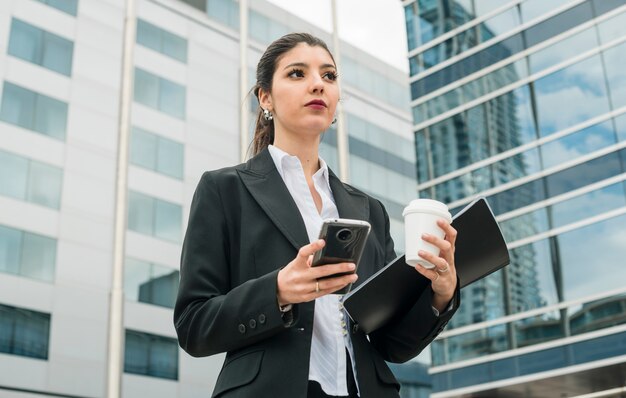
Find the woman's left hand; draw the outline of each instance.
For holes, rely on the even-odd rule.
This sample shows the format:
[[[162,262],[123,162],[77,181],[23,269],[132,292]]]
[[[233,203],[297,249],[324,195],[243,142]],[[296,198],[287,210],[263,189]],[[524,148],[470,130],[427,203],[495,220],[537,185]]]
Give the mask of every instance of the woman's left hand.
[[[446,233],[443,239],[427,234],[422,235],[423,240],[434,245],[440,249],[439,256],[420,250],[417,255],[436,266],[431,269],[425,268],[419,264],[415,265],[416,270],[431,281],[434,294],[432,304],[439,312],[443,312],[447,307],[449,303],[452,299],[457,285],[457,278],[454,260],[455,244],[457,232],[449,223],[440,218],[437,223],[440,228]]]

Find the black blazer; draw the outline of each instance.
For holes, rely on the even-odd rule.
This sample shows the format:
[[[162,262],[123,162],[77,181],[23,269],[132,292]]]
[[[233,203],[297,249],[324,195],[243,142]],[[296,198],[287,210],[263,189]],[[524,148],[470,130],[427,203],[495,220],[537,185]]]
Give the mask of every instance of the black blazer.
[[[226,358],[213,393],[212,397],[306,397],[314,306],[313,302],[293,305],[294,322],[286,328],[277,304],[277,272],[294,259],[299,248],[309,243],[304,222],[267,149],[244,164],[204,173],[195,192],[182,252],[180,287],[174,313],[174,320],[180,346],[191,355],[199,357],[226,352]],[[398,397],[399,385],[384,361],[403,362],[414,357],[435,338],[453,314],[454,309],[436,318],[431,307],[431,293],[430,288],[404,317],[367,336],[354,325],[350,326],[361,398]],[[395,257],[387,213],[380,202],[342,182],[330,171],[330,184],[340,217],[365,220],[373,226],[358,268],[359,284]],[[460,303],[457,289],[455,307]]]

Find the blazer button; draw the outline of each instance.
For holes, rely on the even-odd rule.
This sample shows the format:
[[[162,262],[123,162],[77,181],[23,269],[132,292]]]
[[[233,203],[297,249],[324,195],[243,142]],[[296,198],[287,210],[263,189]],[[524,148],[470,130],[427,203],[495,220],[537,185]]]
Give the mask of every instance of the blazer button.
[[[244,324],[239,324],[238,327],[239,332],[242,334],[244,334],[246,332],[246,328]]]
[[[264,314],[260,314],[258,317],[258,320],[260,324],[265,324],[266,320],[266,316]]]
[[[249,327],[252,329],[256,328],[256,323],[255,319],[250,319],[249,322]]]

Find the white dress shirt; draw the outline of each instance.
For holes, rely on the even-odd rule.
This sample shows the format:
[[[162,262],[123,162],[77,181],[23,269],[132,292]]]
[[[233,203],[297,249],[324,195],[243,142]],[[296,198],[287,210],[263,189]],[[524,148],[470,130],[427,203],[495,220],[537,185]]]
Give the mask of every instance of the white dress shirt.
[[[346,376],[347,371],[345,349],[349,351],[356,383],[356,373],[351,339],[347,329],[348,317],[340,301],[342,295],[334,294],[329,294],[315,300],[315,305],[309,371],[309,379],[318,382],[325,393],[334,396],[348,395]],[[320,168],[312,177],[315,188],[322,200],[322,206],[321,213],[318,211],[306,181],[304,170],[298,157],[293,156],[270,144],[268,148],[276,167],[298,208],[304,221],[310,242],[317,240],[324,219],[340,217],[329,184],[329,177],[327,164],[319,157]]]

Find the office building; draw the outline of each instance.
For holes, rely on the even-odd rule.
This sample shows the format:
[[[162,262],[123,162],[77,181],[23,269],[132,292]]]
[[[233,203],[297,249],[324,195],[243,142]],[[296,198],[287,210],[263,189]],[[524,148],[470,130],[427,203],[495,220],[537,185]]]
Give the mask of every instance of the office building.
[[[498,219],[510,251],[511,265],[462,290],[462,306],[441,336],[432,344],[432,397],[570,397],[603,392],[603,397],[623,396],[626,377],[626,312],[625,301],[626,213],[626,76],[626,0],[524,0],[502,1],[468,0],[404,0],[409,50],[411,105],[415,136],[419,196],[444,201],[456,212],[477,197],[485,195]]]
[[[127,188],[128,209],[124,243],[123,370],[121,389],[123,397],[207,397],[212,389],[225,356],[194,359],[179,349],[171,317],[178,281],[180,252],[192,195],[203,171],[240,163],[240,114],[256,101],[238,97],[243,76],[248,77],[248,87],[253,86],[256,62],[269,42],[290,30],[310,32],[332,43],[331,35],[263,0],[250,0],[248,12],[247,70],[240,70],[239,3],[233,0],[136,0],[131,75],[122,72],[126,0],[4,0],[0,2],[0,391],[1,397],[103,397],[106,391],[109,313],[112,282],[116,196],[120,112],[130,111],[130,143]],[[402,251],[401,207],[415,195],[415,161],[406,74],[343,42],[340,75],[350,155],[351,183],[381,199],[389,209],[393,233]],[[323,139],[322,155],[337,173],[336,135],[331,129]],[[123,82],[133,78],[130,106],[121,101]]]

